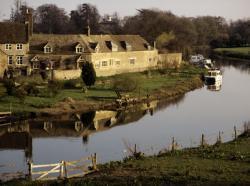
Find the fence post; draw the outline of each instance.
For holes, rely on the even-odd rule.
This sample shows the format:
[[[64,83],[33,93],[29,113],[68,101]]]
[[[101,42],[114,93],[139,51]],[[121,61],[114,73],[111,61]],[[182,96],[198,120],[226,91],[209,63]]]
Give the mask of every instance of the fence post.
[[[66,161],[63,162],[64,170],[64,177],[67,178],[68,177],[67,172],[67,165]]]
[[[218,142],[219,144],[222,143],[221,132],[219,130]]]
[[[33,169],[32,165],[33,165],[32,161],[28,161],[28,179],[31,180],[32,180],[32,169]]]
[[[175,150],[175,140],[173,136],[172,139],[172,144],[171,151],[174,152]]]
[[[97,156],[95,152],[93,157],[91,154],[92,163],[93,167],[93,170],[96,170],[97,168]]]
[[[236,141],[237,137],[237,130],[235,125],[234,127],[234,138]]]
[[[201,147],[204,147],[205,143],[205,139],[203,138],[205,138],[204,135],[205,134],[202,134],[201,143]]]
[[[60,165],[61,163],[60,170],[60,178],[63,179],[64,177],[64,161],[61,161]]]

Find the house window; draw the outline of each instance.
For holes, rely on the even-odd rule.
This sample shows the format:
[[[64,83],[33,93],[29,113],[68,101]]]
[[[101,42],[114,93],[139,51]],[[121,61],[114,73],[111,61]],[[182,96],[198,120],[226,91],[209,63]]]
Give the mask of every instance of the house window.
[[[108,66],[108,62],[106,61],[102,61],[102,66],[104,67]]]
[[[17,50],[22,50],[23,48],[23,44],[17,44],[16,47]]]
[[[8,56],[8,64],[11,65],[13,64],[13,56]]]
[[[82,53],[83,52],[83,48],[81,47],[76,47],[76,53]]]
[[[118,66],[120,65],[120,61],[118,59],[116,62],[117,67]]]
[[[113,66],[114,59],[110,59],[110,66]]]
[[[50,46],[46,46],[44,49],[44,53],[52,53],[52,48]]]
[[[149,63],[152,62],[152,58],[149,58],[148,61]]]
[[[131,65],[134,65],[135,63],[135,58],[130,58],[129,61]]]
[[[17,56],[17,65],[22,65],[23,63],[23,56]]]
[[[101,62],[97,61],[95,63],[95,68],[100,68],[100,63]]]
[[[39,69],[40,67],[39,62],[34,62],[33,65],[33,69]]]
[[[5,44],[5,50],[11,50],[12,49],[12,45],[10,44]]]

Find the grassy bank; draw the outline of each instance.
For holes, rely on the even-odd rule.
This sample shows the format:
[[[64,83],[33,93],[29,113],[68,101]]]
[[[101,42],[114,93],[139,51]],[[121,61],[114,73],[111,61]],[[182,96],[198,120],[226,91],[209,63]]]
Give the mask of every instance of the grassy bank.
[[[214,49],[214,54],[219,56],[233,58],[243,59],[250,60],[250,47],[238,47],[236,48],[220,48]]]
[[[73,179],[47,182],[41,182],[13,181],[8,183],[7,185],[15,184],[18,185],[212,185],[250,185],[250,136],[249,130],[235,140],[230,142],[204,147],[190,148],[182,150],[171,151],[167,151],[154,156],[144,157],[142,154],[126,158],[122,161],[112,162],[98,166],[99,171],[83,178],[77,178]]]
[[[124,81],[128,81],[129,84],[133,83],[136,86],[134,88],[123,93],[132,97],[144,97],[148,94],[154,96],[161,95],[161,90],[168,90],[164,92],[164,96],[170,96],[177,92],[183,93],[183,91],[188,91],[191,89],[197,88],[200,84],[195,87],[187,88],[191,82],[195,81],[199,77],[202,72],[202,69],[187,65],[183,65],[180,69],[176,70],[175,69],[161,70],[155,70],[138,73],[134,73],[124,74],[108,77],[102,77],[98,78],[94,86],[93,86],[85,93],[78,87],[62,88],[59,93],[54,96],[50,97],[34,96],[26,96],[24,101],[20,101],[17,97],[12,96],[8,96],[3,85],[0,84],[0,92],[1,96],[0,101],[0,111],[8,111],[11,107],[13,112],[38,112],[44,108],[54,108],[59,102],[63,102],[66,98],[71,98],[74,100],[81,101],[81,104],[89,104],[96,105],[111,102],[115,100],[117,96],[114,90],[114,83],[118,80]],[[80,82],[80,80],[76,80],[76,84]],[[194,82],[192,86],[196,86]],[[63,105],[58,105],[59,108]]]

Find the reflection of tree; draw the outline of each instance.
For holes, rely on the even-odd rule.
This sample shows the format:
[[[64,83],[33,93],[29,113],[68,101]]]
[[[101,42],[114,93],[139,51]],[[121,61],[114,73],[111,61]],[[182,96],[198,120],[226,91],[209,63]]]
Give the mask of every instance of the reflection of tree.
[[[94,122],[93,121],[95,117],[96,113],[95,111],[91,111],[93,112],[89,112],[81,114],[80,121],[81,119],[81,121],[85,127],[91,127],[91,129],[94,125]]]
[[[83,135],[82,138],[83,144],[87,144],[89,139],[88,136],[89,135]]]

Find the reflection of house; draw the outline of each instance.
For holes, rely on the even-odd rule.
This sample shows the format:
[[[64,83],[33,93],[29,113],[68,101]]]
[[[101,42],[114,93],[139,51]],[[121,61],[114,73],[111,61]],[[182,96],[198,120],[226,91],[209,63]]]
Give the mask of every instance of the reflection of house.
[[[0,73],[0,77],[2,77],[5,69],[9,68],[20,69],[19,73],[26,75],[26,74],[43,72],[57,79],[72,79],[80,77],[81,69],[82,64],[87,61],[93,63],[97,76],[107,76],[122,73],[142,71],[157,67],[158,63],[158,51],[153,47],[139,35],[90,35],[90,28],[87,35],[69,35],[47,34],[33,34],[33,22],[32,15],[27,11],[26,24],[1,23],[0,28],[0,62],[1,68]],[[179,58],[175,56],[173,57],[181,62],[181,54],[176,54]]]

